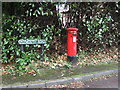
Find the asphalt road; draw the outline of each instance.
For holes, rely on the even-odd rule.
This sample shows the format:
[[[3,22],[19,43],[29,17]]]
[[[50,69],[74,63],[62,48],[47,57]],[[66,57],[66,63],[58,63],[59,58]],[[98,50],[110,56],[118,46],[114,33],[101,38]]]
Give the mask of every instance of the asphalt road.
[[[84,88],[118,88],[118,75],[113,75],[111,76],[102,77],[94,79],[93,79],[89,81],[84,82]]]
[[[94,78],[86,81],[82,81],[81,83],[81,81],[73,82],[68,84],[56,85],[49,87],[50,88],[112,88],[110,90],[113,88],[118,88],[118,76],[116,73],[115,75],[101,76],[103,77]],[[117,89],[112,89],[115,90]]]

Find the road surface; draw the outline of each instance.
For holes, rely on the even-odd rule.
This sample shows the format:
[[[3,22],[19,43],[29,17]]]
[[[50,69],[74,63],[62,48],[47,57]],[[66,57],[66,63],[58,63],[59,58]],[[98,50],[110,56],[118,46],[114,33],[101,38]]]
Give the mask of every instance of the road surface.
[[[91,79],[86,81],[81,82],[81,81],[69,83],[69,84],[56,85],[48,87],[49,88],[118,88],[118,75],[117,74],[113,74],[115,75],[104,76],[96,78]]]
[[[93,79],[89,81],[84,82],[84,87],[87,88],[118,88],[118,75],[111,75],[113,76],[108,76],[99,78]]]

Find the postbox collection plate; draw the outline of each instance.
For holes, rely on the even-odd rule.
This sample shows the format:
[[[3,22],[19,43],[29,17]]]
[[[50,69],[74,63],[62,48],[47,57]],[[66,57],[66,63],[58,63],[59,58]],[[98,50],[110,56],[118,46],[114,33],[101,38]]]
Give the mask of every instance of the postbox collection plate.
[[[76,42],[76,38],[77,37],[73,36],[73,42]]]

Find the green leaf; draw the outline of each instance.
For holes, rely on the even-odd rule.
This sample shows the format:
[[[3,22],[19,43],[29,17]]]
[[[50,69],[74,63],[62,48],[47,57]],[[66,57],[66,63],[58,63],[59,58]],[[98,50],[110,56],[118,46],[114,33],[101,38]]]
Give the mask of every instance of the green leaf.
[[[40,55],[37,55],[38,60],[40,57]]]

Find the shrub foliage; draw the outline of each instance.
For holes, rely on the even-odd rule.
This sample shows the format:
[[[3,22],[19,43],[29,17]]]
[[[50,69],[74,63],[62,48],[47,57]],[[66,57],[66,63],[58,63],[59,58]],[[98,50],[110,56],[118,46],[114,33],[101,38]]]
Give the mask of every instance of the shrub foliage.
[[[18,68],[23,68],[27,65],[33,60],[41,59],[40,53],[41,47],[40,45],[35,45],[31,46],[27,44],[25,49],[26,53],[22,53],[20,49],[20,45],[18,44],[18,40],[21,39],[44,39],[48,42],[43,46],[45,46],[44,53],[44,59],[48,61],[50,57],[55,55],[56,53],[60,55],[65,54],[66,48],[66,44],[67,40],[66,35],[67,35],[65,29],[69,27],[76,27],[79,29],[78,34],[78,49],[81,50],[79,49],[85,50],[90,52],[93,51],[101,51],[108,48],[112,46],[117,46],[118,36],[118,26],[120,18],[119,13],[120,6],[119,3],[98,2],[94,3],[90,2],[70,3],[65,3],[66,6],[68,5],[70,10],[65,13],[67,14],[69,18],[65,21],[67,25],[63,26],[62,15],[56,9],[56,5],[60,5],[64,3],[36,2],[32,3],[30,2],[24,3],[26,2],[15,2],[17,3],[4,2],[3,5],[2,22],[3,20],[2,27],[3,31],[2,44],[2,62],[5,63],[14,62],[19,65],[22,66]]]

